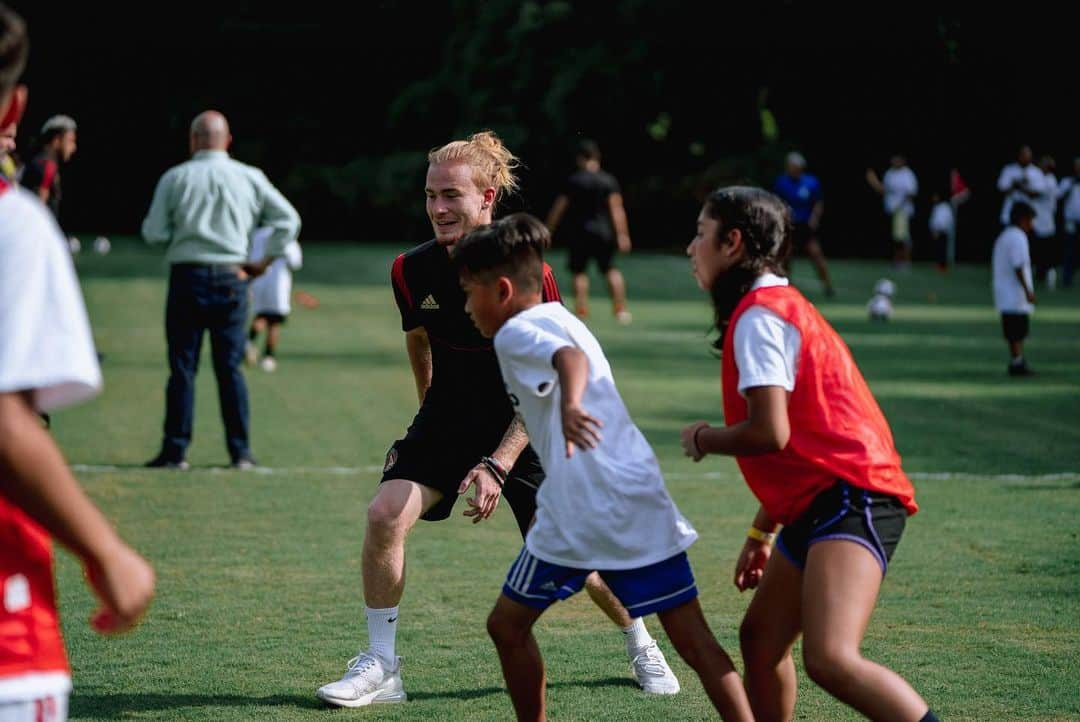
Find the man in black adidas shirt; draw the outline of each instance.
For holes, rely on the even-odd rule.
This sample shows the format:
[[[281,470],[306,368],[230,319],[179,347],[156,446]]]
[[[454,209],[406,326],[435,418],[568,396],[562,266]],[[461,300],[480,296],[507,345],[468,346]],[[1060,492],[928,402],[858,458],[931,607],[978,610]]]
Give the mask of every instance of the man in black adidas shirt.
[[[535,511],[535,493],[544,476],[540,463],[510,405],[490,340],[483,339],[464,310],[465,297],[450,259],[451,246],[472,229],[492,222],[494,205],[502,193],[517,188],[512,172],[517,160],[493,133],[482,132],[430,152],[426,184],[427,210],[436,238],[396,258],[390,274],[421,407],[404,437],[395,442],[387,455],[380,490],[369,506],[363,554],[363,572],[369,647],[350,662],[344,678],[320,688],[316,696],[333,705],[352,707],[406,700],[395,645],[399,603],[404,591],[404,549],[406,536],[419,518],[435,521],[448,517],[459,495],[474,491],[464,514],[479,522],[492,516],[501,495],[507,497],[523,537]],[[632,618],[595,574],[597,581],[588,588],[590,595],[624,631],[635,678],[647,692],[675,693],[679,685],[641,620]],[[551,270],[545,266],[544,300],[561,300]]]

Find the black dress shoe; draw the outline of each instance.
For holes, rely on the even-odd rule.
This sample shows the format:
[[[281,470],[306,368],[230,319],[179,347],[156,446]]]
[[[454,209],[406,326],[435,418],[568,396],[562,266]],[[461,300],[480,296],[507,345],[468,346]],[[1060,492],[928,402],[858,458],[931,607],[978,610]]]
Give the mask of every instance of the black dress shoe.
[[[170,457],[162,453],[144,464],[145,468],[160,468],[186,471],[190,469],[189,463],[182,459],[178,459],[174,457]]]

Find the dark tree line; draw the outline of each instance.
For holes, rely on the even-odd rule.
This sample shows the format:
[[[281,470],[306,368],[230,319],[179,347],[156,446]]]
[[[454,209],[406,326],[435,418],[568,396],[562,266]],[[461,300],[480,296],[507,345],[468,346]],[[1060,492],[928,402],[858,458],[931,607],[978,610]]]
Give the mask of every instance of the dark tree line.
[[[427,149],[481,128],[494,128],[524,161],[522,194],[507,205],[543,214],[571,165],[571,149],[579,137],[595,138],[622,184],[636,245],[673,248],[689,239],[700,193],[721,182],[770,183],[788,149],[802,150],[826,189],[825,248],[835,255],[887,256],[879,201],[862,180],[867,166],[883,169],[891,152],[905,152],[925,191],[915,229],[924,229],[930,189],[945,184],[949,167],[959,167],[975,193],[961,215],[961,260],[986,257],[996,229],[996,174],[1022,141],[1056,155],[1063,172],[1080,149],[1075,128],[1078,102],[1067,80],[1075,71],[1067,22],[1049,15],[1025,17],[916,5],[884,9],[872,3],[840,8],[812,2],[703,3],[686,0],[383,2],[346,5],[311,3],[278,8],[259,2],[128,6],[81,3],[12,3],[29,19],[32,36],[30,111],[19,140],[25,145],[45,117],[58,111],[80,121],[80,152],[65,173],[64,225],[75,231],[136,232],[159,173],[186,156],[186,127],[195,113],[210,106],[224,111],[233,124],[235,157],[263,167],[302,211],[306,238],[413,243],[426,238],[422,188]],[[776,122],[762,126],[762,108]]]

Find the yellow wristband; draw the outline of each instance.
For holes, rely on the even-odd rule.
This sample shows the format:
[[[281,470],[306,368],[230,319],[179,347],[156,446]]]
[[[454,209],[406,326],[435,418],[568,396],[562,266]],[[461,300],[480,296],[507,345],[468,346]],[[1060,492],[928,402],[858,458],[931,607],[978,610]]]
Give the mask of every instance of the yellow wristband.
[[[748,528],[747,536],[750,538],[767,544],[771,544],[775,541],[776,533],[767,533],[753,526]]]

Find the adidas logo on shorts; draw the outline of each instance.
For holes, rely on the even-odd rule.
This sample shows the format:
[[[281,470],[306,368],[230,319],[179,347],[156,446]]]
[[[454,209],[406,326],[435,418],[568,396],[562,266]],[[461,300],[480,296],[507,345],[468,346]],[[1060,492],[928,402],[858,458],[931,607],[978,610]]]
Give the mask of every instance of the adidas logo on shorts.
[[[438,310],[440,307],[436,300],[434,299],[433,295],[429,294],[423,300],[420,305],[421,310]]]

